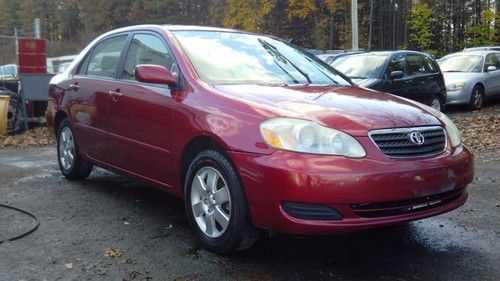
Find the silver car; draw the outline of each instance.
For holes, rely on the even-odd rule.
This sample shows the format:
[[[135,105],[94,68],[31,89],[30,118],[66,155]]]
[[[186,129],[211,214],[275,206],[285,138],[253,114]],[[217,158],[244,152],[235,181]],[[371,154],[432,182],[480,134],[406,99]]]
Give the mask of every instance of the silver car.
[[[438,61],[445,80],[447,92],[447,104],[466,104],[471,110],[480,109],[483,105],[485,100],[500,96],[500,52],[492,50],[483,50],[479,51],[465,51],[451,54],[444,57]]]

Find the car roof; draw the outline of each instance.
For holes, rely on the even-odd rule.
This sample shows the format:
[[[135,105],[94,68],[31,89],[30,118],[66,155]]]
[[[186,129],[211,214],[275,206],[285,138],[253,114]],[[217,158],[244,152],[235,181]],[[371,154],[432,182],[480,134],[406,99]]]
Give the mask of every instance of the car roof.
[[[462,51],[449,54],[444,57],[448,57],[462,55],[476,55],[485,56],[492,53],[496,54],[500,54],[500,51],[490,50],[470,50],[466,51]]]
[[[374,51],[366,52],[354,53],[350,55],[372,55],[389,56],[397,54],[417,54],[427,56],[432,56],[429,54],[417,51],[409,50],[395,50],[393,51]]]
[[[173,31],[202,31],[214,31],[227,32],[248,33],[252,33],[250,32],[242,31],[240,30],[232,29],[217,27],[206,26],[188,25],[172,25],[166,24],[168,25],[161,25],[168,30]]]

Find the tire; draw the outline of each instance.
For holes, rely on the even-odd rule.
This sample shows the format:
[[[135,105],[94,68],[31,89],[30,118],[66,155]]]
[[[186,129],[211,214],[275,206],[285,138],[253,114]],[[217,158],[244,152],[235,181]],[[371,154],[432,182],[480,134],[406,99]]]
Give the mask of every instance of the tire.
[[[57,153],[59,166],[62,173],[68,180],[81,180],[87,178],[92,171],[93,165],[82,158],[78,146],[73,130],[68,119],[63,119],[60,124],[57,135]]]
[[[442,99],[438,96],[440,95],[435,95],[430,99],[429,104],[429,106],[439,111],[441,111],[443,110],[443,106]]]
[[[477,110],[481,109],[484,104],[485,96],[485,95],[484,91],[482,87],[478,85],[475,85],[471,93],[471,97],[468,105],[468,109],[471,110]]]
[[[243,186],[236,171],[233,166],[223,153],[216,150],[206,150],[199,153],[192,161],[188,169],[185,182],[185,203],[188,218],[198,240],[202,246],[211,251],[219,253],[229,253],[249,248],[256,242],[259,236],[259,231],[252,226],[250,219],[248,205]]]
[[[22,100],[13,93],[10,93],[10,100],[8,109],[7,128],[7,133],[12,135],[13,134],[23,133],[26,129],[25,117],[25,111],[23,107]]]

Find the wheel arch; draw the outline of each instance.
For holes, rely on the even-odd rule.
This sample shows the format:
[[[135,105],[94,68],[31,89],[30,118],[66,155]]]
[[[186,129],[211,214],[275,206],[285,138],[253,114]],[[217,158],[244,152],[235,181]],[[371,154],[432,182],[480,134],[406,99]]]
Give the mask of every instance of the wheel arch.
[[[221,142],[212,136],[204,134],[193,137],[184,147],[181,154],[179,166],[179,174],[181,182],[181,188],[184,189],[186,175],[190,164],[192,159],[200,152],[207,149],[214,149],[219,151],[223,153],[232,164],[232,162],[230,158],[226,152],[228,149],[227,145]]]
[[[53,126],[54,128],[54,133],[57,138],[59,127],[61,123],[64,119],[68,118],[68,114],[64,111],[62,110],[60,110],[55,114]]]

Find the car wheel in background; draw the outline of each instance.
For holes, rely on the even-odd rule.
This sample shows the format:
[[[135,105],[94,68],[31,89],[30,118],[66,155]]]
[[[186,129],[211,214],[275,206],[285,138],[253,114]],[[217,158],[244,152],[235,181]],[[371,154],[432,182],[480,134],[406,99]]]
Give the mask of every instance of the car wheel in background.
[[[84,160],[81,155],[72,128],[68,119],[64,119],[60,124],[57,134],[57,144],[58,162],[62,173],[67,179],[74,180],[84,179],[88,177],[92,171],[93,165]]]
[[[484,103],[484,91],[482,87],[478,85],[475,85],[473,89],[471,95],[470,101],[468,105],[468,108],[471,110],[477,110],[481,109]]]
[[[13,93],[9,93],[10,99],[7,116],[7,134],[16,134],[24,132],[26,129],[26,117],[21,98],[17,94]]]
[[[443,107],[442,101],[438,95],[435,95],[430,99],[429,106],[437,110],[442,111]]]
[[[215,150],[205,150],[198,154],[191,163],[187,172],[185,183],[185,201],[187,214],[190,222],[198,239],[205,248],[218,253],[227,253],[245,249],[253,245],[259,237],[259,231],[252,226],[249,215],[249,211],[243,186],[236,171],[231,163],[222,152]]]

